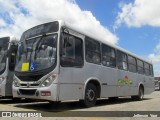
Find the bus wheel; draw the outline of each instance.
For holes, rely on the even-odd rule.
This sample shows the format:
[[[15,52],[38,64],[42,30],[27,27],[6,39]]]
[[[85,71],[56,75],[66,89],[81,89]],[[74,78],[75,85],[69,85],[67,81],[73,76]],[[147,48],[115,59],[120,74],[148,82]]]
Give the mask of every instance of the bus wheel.
[[[135,100],[139,100],[139,101],[143,100],[144,95],[144,91],[142,87],[141,88],[140,86],[139,91],[137,96],[132,96],[131,98]]]
[[[97,96],[97,90],[95,86],[96,85],[94,85],[91,83],[89,83],[86,88],[85,93],[85,100],[84,98],[83,102],[86,108],[87,107],[91,107],[95,105],[96,104]]]

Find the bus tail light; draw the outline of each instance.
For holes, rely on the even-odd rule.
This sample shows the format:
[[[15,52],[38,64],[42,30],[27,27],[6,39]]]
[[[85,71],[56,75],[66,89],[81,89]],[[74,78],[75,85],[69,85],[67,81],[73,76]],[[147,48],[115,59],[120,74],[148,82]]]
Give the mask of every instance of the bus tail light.
[[[41,91],[41,96],[51,96],[51,92],[49,91]]]

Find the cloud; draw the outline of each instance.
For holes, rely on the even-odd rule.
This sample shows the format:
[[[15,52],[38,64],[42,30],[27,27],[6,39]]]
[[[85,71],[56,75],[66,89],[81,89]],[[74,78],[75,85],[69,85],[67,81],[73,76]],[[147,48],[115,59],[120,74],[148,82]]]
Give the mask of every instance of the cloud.
[[[160,66],[160,63],[155,63],[153,67],[154,67],[154,76],[156,77],[160,77],[160,68],[159,70]]]
[[[154,63],[159,63],[160,61],[160,43],[157,45],[156,46],[154,50],[154,52],[149,55],[149,59]]]
[[[152,62],[154,66],[154,70],[155,76],[160,76],[160,42],[155,48],[154,52],[150,54],[149,54],[148,58],[151,62],[152,60]]]
[[[136,0],[132,3],[124,3],[124,2],[119,4],[120,10],[121,10],[118,14],[115,22],[114,29],[115,30],[121,26],[122,24],[126,24],[129,27],[140,27],[145,26],[160,27],[160,0]],[[152,61],[154,68],[155,76],[160,76],[160,44],[158,44],[155,48],[153,52],[154,53],[149,54],[148,57],[149,61]]]
[[[2,19],[0,19],[0,23],[1,27],[3,27],[7,25],[5,21]]]
[[[61,19],[66,21],[77,27],[81,30],[90,35],[95,35],[95,37],[99,37],[99,38],[110,42],[114,44],[118,42],[118,38],[113,34],[106,28],[101,25],[100,23],[93,15],[90,11],[82,10],[80,8],[76,3],[74,0],[4,0],[0,0],[0,6],[1,10],[0,15],[0,26],[0,36],[9,35],[11,34],[20,37],[23,31],[24,31],[36,25],[46,22],[55,21],[53,20]],[[4,27],[1,26],[6,26]]]
[[[130,3],[126,4],[124,3],[120,4],[120,6],[121,12],[118,13],[117,20],[116,20],[114,28],[116,29],[117,28],[123,23],[130,27],[140,27],[146,25],[160,27],[160,6],[160,0],[135,0],[134,3]]]

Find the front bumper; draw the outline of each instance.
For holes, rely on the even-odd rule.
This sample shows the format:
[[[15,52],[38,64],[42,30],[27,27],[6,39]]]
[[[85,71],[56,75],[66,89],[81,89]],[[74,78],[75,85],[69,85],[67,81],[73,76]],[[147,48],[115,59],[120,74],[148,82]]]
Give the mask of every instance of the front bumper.
[[[58,101],[58,97],[57,92],[58,84],[51,84],[50,86],[46,87],[29,87],[31,88],[23,87],[15,87],[13,84],[12,89],[13,97],[20,98],[28,98],[40,100],[53,101]],[[45,91],[49,91],[51,93],[50,96],[42,96],[41,93]]]

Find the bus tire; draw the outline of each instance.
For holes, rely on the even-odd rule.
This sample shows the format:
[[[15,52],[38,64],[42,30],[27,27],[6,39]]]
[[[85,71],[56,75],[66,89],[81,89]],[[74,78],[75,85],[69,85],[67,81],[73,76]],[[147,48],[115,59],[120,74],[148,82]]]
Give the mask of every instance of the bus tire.
[[[91,83],[90,83],[86,86],[85,93],[85,97],[83,101],[82,101],[84,106],[87,107],[92,107],[96,104],[97,96],[97,89],[95,85]]]
[[[142,87],[140,87],[139,90],[138,95],[134,96],[132,96],[130,97],[134,100],[138,100],[139,101],[143,100],[144,95],[144,91]]]

